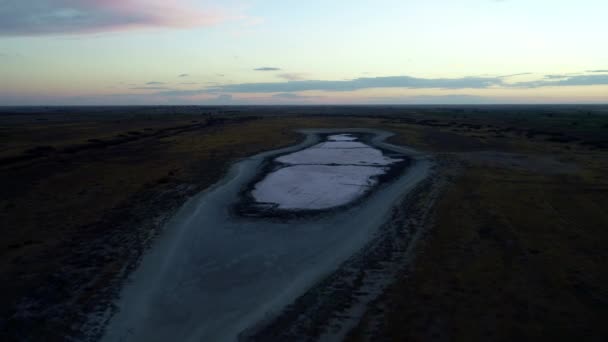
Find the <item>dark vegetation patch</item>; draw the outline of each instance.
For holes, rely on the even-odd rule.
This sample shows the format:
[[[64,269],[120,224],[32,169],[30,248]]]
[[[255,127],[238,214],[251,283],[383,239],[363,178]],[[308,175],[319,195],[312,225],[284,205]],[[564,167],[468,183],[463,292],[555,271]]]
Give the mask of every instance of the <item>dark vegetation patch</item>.
[[[604,209],[608,204],[608,184],[577,175],[552,175],[473,167],[450,186],[438,205],[436,220],[432,233],[420,248],[417,259],[410,268],[372,308],[361,326],[353,332],[350,340],[424,341],[437,339],[458,341],[569,340],[581,338],[590,341],[602,341],[608,336],[608,330],[604,322],[608,314],[607,272],[603,261],[608,255],[605,245],[608,241],[608,216]],[[381,326],[372,326],[367,322],[380,322]]]

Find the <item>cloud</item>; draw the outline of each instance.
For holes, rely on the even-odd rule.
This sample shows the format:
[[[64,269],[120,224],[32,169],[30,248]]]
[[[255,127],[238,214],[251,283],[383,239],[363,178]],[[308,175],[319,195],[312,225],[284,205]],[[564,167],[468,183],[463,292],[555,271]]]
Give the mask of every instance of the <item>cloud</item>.
[[[146,86],[142,87],[132,87],[128,89],[135,90],[168,90],[171,88],[163,87],[153,87],[155,86],[149,87],[145,87]]]
[[[365,78],[358,78],[351,80],[330,81],[326,80],[306,80],[281,82],[243,83],[220,85],[211,84],[206,88],[188,90],[172,89],[160,92],[156,95],[165,96],[193,96],[203,94],[226,93],[278,93],[277,97],[289,98],[294,93],[305,91],[345,92],[374,88],[439,89],[450,90],[450,89],[529,88],[568,86],[608,85],[608,75],[599,74],[597,75],[548,75],[543,79],[532,81],[508,83],[503,80],[504,76],[492,77],[433,78],[421,78],[406,76],[396,76]]]
[[[161,85],[165,84],[164,82],[150,81],[152,82],[147,82],[146,85]]]
[[[533,73],[527,72],[525,73],[519,73],[507,75],[500,76],[500,78],[507,78],[526,75],[530,75]]]
[[[608,73],[608,69],[604,70],[603,69],[601,70],[589,70],[586,72],[595,73]]]
[[[569,77],[568,75],[551,74],[549,75],[545,75],[544,78],[547,79],[563,79]]]
[[[608,75],[579,75],[575,76],[557,75],[548,75],[549,77],[545,79],[537,81],[523,82],[516,83],[509,85],[515,87],[532,88],[547,87],[574,86],[608,85]],[[557,77],[559,76],[565,76],[563,77]]]
[[[189,77],[189,74],[185,73],[178,75],[179,78]]]
[[[160,27],[169,28],[185,28],[210,26],[227,19],[227,15],[214,11],[205,11],[183,0],[164,1],[158,0],[57,0],[7,1],[0,1],[0,36],[27,36],[61,34],[81,34]]]
[[[301,99],[312,98],[309,96],[304,96],[293,93],[278,93],[273,95],[272,94],[272,98],[281,99]]]
[[[211,93],[211,91],[204,89],[185,90],[175,89],[170,89],[168,90],[159,92],[157,95],[162,96],[177,97],[192,96],[204,94]]]
[[[306,79],[306,74],[300,73],[285,73],[277,75],[277,77],[287,80],[292,81],[298,81]]]
[[[275,67],[261,67],[254,69],[254,71],[279,71],[282,69]]]
[[[229,94],[220,94],[222,95],[218,95],[215,99],[208,100],[207,103],[209,104],[213,104],[222,105],[229,104],[233,103],[233,96]]]
[[[231,84],[215,88],[214,91],[242,93],[262,93],[285,92],[311,91],[315,90],[320,91],[350,91],[371,88],[408,88],[419,89],[430,88],[461,89],[470,88],[479,89],[502,85],[504,81],[499,77],[484,77],[444,78],[430,79],[405,76],[391,76],[387,77],[361,78],[350,80],[331,81],[323,80],[309,80],[282,82],[254,83]]]

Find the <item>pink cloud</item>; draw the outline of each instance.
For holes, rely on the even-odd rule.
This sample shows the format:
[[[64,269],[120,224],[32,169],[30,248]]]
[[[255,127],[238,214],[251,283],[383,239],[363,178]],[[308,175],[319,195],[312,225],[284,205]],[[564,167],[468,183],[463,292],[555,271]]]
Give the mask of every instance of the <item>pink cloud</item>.
[[[187,0],[41,0],[33,3],[26,1],[19,1],[14,5],[0,7],[0,35],[8,36],[17,35],[76,34],[151,28],[187,28],[211,26],[232,18],[242,17],[238,14],[229,14],[226,10],[213,9],[209,7],[203,8]]]
[[[176,0],[154,1],[130,0],[96,0],[95,2],[99,4],[101,8],[106,8],[114,12],[119,16],[137,18],[141,20],[129,24],[136,26],[154,26],[182,28],[205,26],[214,25],[227,18],[226,16],[216,11],[207,10],[203,10],[185,2]]]

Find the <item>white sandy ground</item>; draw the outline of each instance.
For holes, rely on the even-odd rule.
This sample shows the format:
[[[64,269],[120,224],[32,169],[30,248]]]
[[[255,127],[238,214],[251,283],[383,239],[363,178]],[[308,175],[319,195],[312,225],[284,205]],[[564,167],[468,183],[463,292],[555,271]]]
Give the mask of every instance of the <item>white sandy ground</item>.
[[[432,162],[412,151],[415,162],[403,174],[389,184],[383,184],[362,203],[350,209],[316,219],[280,222],[254,218],[235,218],[228,209],[235,202],[242,187],[254,177],[263,159],[274,154],[292,151],[315,143],[313,134],[304,143],[293,148],[261,154],[235,164],[227,176],[218,184],[188,201],[168,224],[163,234],[146,254],[122,291],[120,300],[116,304],[119,310],[110,321],[101,341],[236,341],[240,333],[261,321],[274,316],[317,282],[333,272],[346,260],[364,246],[391,215],[392,206],[428,175]],[[411,151],[380,142],[389,134],[375,131],[379,135],[376,144],[404,153]]]
[[[326,165],[330,164],[347,165],[388,165],[400,160],[384,156],[380,150],[369,147],[365,148],[323,148],[321,144],[290,154],[279,157],[277,161],[282,163],[294,165],[305,164],[322,164]]]
[[[354,141],[331,141],[319,144],[318,144],[310,148],[334,148],[338,149],[359,148],[367,148],[371,147],[363,143]]]
[[[255,200],[262,203],[274,203],[278,209],[324,209],[344,205],[358,198],[367,192],[369,188],[373,187],[377,182],[373,177],[385,174],[384,168],[380,167],[342,165],[338,166],[318,165],[297,165],[282,168],[270,174],[256,185],[252,193]]]
[[[281,168],[268,174],[264,179],[256,184],[252,194],[255,201],[259,203],[269,203],[279,209],[304,210],[327,209],[344,205],[357,199],[370,190],[377,182],[376,177],[387,172],[386,166],[401,160],[384,156],[381,151],[363,143],[354,141],[358,138],[344,134],[328,136],[328,142],[321,143],[300,151],[279,157],[277,161],[291,166]]]
[[[334,141],[352,141],[357,140],[357,138],[351,134],[335,134],[337,135],[332,135],[328,136],[327,140]]]

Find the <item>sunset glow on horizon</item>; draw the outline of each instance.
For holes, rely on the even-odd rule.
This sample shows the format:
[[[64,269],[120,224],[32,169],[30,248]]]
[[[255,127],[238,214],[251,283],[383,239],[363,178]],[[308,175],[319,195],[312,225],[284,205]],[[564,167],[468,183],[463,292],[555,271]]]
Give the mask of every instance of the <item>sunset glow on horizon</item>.
[[[597,0],[565,1],[533,0],[396,1],[327,1],[288,2],[284,1],[130,0],[41,0],[16,2],[0,1],[0,105],[259,104],[435,104],[608,103],[608,47],[606,43],[608,2]]]

